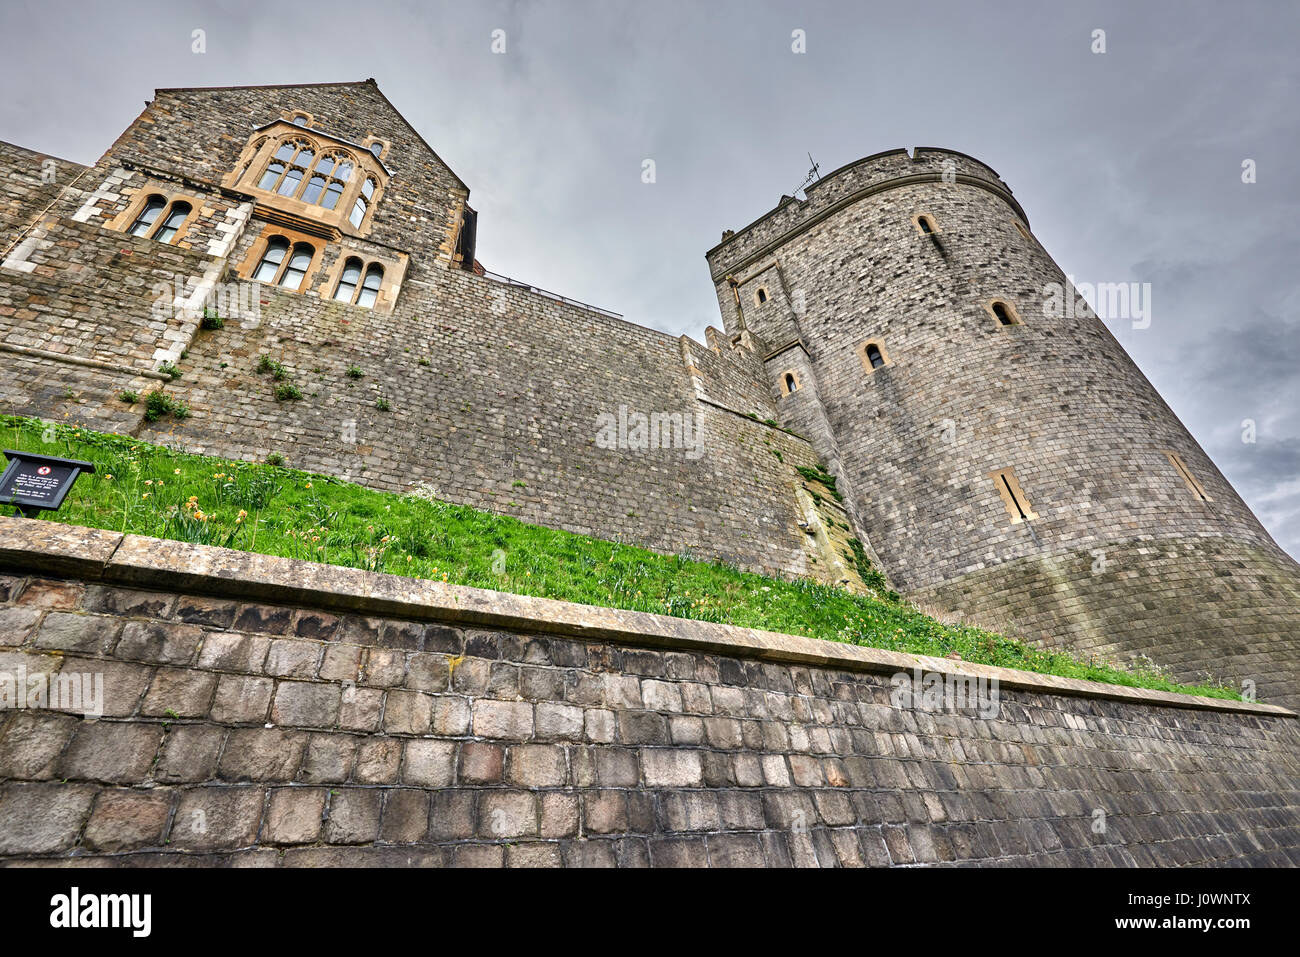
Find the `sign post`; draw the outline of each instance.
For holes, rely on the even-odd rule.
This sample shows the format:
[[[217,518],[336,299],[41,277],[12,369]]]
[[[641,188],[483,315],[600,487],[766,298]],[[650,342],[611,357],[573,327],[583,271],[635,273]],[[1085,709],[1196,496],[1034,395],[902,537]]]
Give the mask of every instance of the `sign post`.
[[[15,505],[25,517],[36,517],[41,510],[57,510],[80,473],[95,473],[94,463],[46,456],[33,453],[6,449],[2,451],[10,462],[0,477],[0,504]]]

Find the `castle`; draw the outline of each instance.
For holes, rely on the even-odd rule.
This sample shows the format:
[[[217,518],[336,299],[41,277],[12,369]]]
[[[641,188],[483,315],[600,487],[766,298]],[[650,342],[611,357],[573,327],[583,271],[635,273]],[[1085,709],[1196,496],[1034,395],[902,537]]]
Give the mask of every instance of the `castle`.
[[[488,272],[474,259],[477,219],[466,186],[370,80],[358,83],[161,90],[96,164],[86,167],[1,143],[0,409],[107,429],[235,459],[282,455],[288,464],[395,491],[421,487],[440,498],[586,534],[729,562],[766,573],[861,585],[851,543],[917,603],[1049,645],[1120,661],[1143,655],[1181,680],[1212,676],[1245,686],[1266,703],[1300,706],[1300,566],[1281,550],[1093,312],[1044,310],[1047,289],[1070,290],[1064,274],[1038,242],[1010,188],[983,162],[942,148],[878,153],[834,171],[707,252],[724,325],[700,343],[631,324],[618,316]],[[147,414],[146,396],[159,391],[189,406],[190,418]],[[821,466],[835,476],[842,508],[807,481]]]

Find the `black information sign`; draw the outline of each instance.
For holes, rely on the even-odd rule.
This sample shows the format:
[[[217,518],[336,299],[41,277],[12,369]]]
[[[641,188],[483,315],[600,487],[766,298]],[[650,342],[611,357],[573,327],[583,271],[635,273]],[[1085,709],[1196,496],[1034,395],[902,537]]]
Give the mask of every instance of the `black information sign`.
[[[81,472],[94,473],[94,463],[59,458],[5,449],[4,454],[9,460],[8,466],[0,476],[0,504],[16,505],[25,515],[34,515],[37,511],[58,509],[78,476]]]

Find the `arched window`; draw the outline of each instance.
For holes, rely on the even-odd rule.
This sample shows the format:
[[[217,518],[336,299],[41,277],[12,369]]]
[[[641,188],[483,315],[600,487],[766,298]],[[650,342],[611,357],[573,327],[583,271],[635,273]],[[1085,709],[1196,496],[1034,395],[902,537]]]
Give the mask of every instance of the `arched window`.
[[[756,292],[756,300],[758,304],[762,304],[766,302],[768,298],[768,294],[765,287],[759,287]]]
[[[383,268],[377,263],[373,263],[368,267],[357,301],[357,305],[365,307],[372,307],[376,302],[383,275]]]
[[[305,180],[310,180],[308,174],[316,157],[317,148],[307,140],[290,139],[280,145],[257,184],[257,188],[288,197],[296,197],[302,188]],[[322,183],[321,192],[325,188]]]
[[[367,179],[363,185],[360,194],[355,201],[353,209],[350,214],[349,219],[354,227],[359,228],[365,217],[371,200],[372,200],[376,185],[374,179]]]
[[[354,257],[346,261],[335,291],[334,300],[351,304],[355,296],[357,287],[360,282],[362,265],[361,260]]]
[[[1005,302],[999,301],[993,301],[990,307],[993,314],[1001,325],[1008,326],[1020,323],[1014,311]]]
[[[300,198],[303,202],[313,205],[319,205],[328,210],[334,209],[343,193],[344,185],[350,179],[354,165],[351,155],[338,153],[331,153],[323,156],[317,161]]]
[[[145,236],[153,226],[159,215],[166,205],[166,200],[161,196],[154,195],[149,197],[137,218],[129,228],[128,233],[133,236]]]
[[[377,158],[379,158],[383,151],[384,147],[383,143],[378,141],[371,144],[369,148],[372,154]]]
[[[793,372],[787,372],[784,378],[786,393],[794,393],[799,389],[797,379]]]
[[[315,252],[314,247],[306,243],[299,243],[294,245],[290,256],[278,284],[283,287],[299,290],[309,268]]]
[[[258,282],[273,282],[277,275],[288,251],[289,247],[288,240],[283,237],[275,236],[270,239],[265,252],[251,278]]]
[[[939,230],[936,221],[933,215],[928,213],[920,213],[913,215],[912,220],[918,232],[922,235],[929,237],[938,243]]]
[[[170,243],[192,211],[192,207],[188,202],[174,202],[160,226],[151,238],[161,242]]]
[[[882,341],[878,339],[873,339],[861,343],[857,346],[855,351],[861,361],[864,371],[868,374],[872,373],[878,369],[890,365],[890,359],[887,351]]]

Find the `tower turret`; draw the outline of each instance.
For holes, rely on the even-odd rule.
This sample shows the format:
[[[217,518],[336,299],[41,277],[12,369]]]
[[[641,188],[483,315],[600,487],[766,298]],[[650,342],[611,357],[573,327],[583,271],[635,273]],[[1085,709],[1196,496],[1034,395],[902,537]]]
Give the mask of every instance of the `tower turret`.
[[[728,333],[745,332],[764,344],[764,369],[785,425],[808,436],[839,480],[860,535],[871,543],[897,588],[926,605],[1051,645],[1121,661],[1145,655],[1183,681],[1208,675],[1257,688],[1261,701],[1300,705],[1300,568],[1274,541],[1093,311],[1078,300],[1065,275],[1034,237],[1019,203],[991,167],[963,154],[939,148],[880,153],[841,168],[730,236],[707,254]]]

